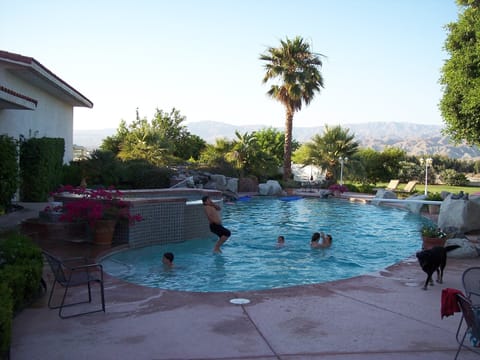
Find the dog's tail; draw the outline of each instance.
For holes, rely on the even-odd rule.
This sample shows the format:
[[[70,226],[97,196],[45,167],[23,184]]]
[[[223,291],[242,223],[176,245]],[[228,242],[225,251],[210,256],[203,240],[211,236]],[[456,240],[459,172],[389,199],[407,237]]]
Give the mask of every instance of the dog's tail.
[[[446,246],[445,248],[446,252],[450,252],[449,251],[462,247],[459,245],[449,245],[451,246]]]

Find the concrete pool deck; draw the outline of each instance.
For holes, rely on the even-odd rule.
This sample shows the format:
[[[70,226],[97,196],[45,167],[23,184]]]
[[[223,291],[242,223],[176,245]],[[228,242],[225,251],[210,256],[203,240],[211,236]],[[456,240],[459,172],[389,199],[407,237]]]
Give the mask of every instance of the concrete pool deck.
[[[191,293],[141,287],[118,280],[107,275],[105,279],[106,311],[64,320],[60,319],[56,310],[47,309],[48,294],[14,318],[11,351],[11,360],[32,359],[154,359],[271,360],[362,359],[452,359],[457,349],[455,334],[460,318],[460,314],[441,319],[440,308],[441,290],[446,287],[462,289],[461,276],[466,268],[479,265],[479,259],[449,259],[444,278],[444,284],[437,284],[426,291],[420,289],[426,277],[413,256],[404,261],[380,272],[328,283],[279,289],[234,293]],[[94,259],[103,249],[89,244],[36,239],[41,247],[61,256],[83,255]],[[463,349],[458,359],[478,359],[478,355]],[[247,298],[251,302],[245,305],[230,304],[231,298]],[[52,276],[46,267],[44,276],[50,289]]]

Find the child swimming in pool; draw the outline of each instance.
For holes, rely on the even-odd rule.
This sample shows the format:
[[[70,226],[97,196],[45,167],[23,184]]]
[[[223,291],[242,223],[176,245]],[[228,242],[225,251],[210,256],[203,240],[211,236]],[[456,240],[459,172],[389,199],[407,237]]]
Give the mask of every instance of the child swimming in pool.
[[[285,244],[285,237],[281,235],[279,236],[278,236],[276,245],[277,249],[279,247],[283,247]]]
[[[173,263],[174,258],[174,254],[170,252],[165,252],[167,253],[164,253],[162,258],[162,262],[165,268],[171,268],[175,265]]]
[[[322,232],[315,232],[312,236],[310,246],[311,244],[311,248],[323,248],[321,249],[329,248],[332,244],[332,237],[330,234],[326,234],[326,235]],[[319,240],[321,239],[323,240],[320,244]]]

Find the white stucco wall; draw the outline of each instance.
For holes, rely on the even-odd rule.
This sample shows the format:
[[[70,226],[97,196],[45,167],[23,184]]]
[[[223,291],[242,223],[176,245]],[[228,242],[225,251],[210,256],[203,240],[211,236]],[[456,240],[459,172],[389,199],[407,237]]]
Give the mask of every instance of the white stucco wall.
[[[26,110],[0,109],[0,134],[6,134],[17,139],[22,135],[26,138],[34,137],[39,138],[43,137],[62,138],[65,140],[65,146],[64,163],[67,163],[73,159],[73,106],[66,103],[54,97],[48,93],[4,70],[0,63],[0,84],[8,88],[22,94],[39,101],[35,110]]]

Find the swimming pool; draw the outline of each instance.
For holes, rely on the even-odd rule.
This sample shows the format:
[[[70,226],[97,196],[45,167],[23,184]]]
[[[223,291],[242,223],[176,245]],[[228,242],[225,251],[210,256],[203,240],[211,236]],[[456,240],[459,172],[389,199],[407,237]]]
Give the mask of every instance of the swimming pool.
[[[352,277],[380,270],[410,256],[421,248],[420,227],[429,220],[406,211],[390,207],[348,202],[344,200],[308,198],[282,202],[279,198],[254,198],[230,205],[224,204],[223,209],[223,224],[232,231],[232,236],[222,247],[223,254],[212,254],[215,237],[196,239],[174,244],[158,245],[117,252],[103,259],[102,263],[106,272],[123,280],[146,286],[175,290],[209,292],[241,291],[279,288],[297,285],[319,283]],[[310,238],[314,231],[323,231],[333,235],[333,246],[325,250],[310,248]],[[175,256],[175,268],[168,270],[163,268],[161,258],[165,251],[173,252]],[[285,247],[276,248],[277,235],[285,235]]]

